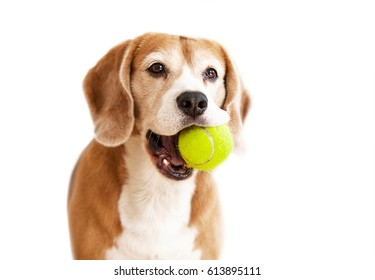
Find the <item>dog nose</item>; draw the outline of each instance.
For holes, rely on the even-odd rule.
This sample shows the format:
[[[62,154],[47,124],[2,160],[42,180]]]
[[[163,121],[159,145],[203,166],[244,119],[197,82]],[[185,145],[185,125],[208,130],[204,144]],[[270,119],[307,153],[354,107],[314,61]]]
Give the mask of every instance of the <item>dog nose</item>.
[[[184,92],[180,94],[177,98],[177,104],[180,109],[181,110],[186,114],[190,116],[195,117],[200,115],[204,113],[207,108],[208,104],[208,102],[207,98],[203,93],[199,92],[189,91],[191,92]]]

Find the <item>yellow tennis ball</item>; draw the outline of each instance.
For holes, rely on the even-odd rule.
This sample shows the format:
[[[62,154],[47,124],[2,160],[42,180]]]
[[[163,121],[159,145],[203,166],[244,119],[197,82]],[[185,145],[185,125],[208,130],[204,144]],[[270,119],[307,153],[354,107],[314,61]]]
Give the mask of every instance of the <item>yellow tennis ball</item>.
[[[188,166],[201,170],[209,171],[213,169],[223,162],[228,156],[232,150],[233,146],[233,140],[231,132],[227,124],[214,127],[206,127],[192,126],[185,129],[180,132],[178,140],[178,146],[181,156]]]

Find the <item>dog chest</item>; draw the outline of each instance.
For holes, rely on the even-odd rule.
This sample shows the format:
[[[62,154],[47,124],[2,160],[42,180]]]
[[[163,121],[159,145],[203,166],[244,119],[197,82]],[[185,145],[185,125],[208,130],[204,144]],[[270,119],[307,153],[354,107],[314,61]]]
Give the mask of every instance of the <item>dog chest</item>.
[[[117,239],[114,247],[108,250],[106,256],[109,259],[200,259],[200,252],[194,249],[194,244],[197,233],[196,229],[189,226],[191,201],[194,190],[194,180],[190,179],[186,181],[177,183],[161,178],[158,173],[153,180],[148,180],[149,183],[136,184],[132,179],[128,184],[124,185],[121,194],[118,205],[120,217],[123,228],[123,232]]]

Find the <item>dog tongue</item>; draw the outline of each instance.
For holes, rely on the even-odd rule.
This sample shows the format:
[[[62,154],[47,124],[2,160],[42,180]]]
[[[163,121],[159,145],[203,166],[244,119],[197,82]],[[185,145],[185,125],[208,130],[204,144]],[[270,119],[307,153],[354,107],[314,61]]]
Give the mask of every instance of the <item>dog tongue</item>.
[[[175,166],[180,166],[185,164],[185,163],[181,156],[177,147],[178,135],[173,135],[175,136],[161,136],[161,140],[162,146],[166,149],[170,156],[170,162]]]

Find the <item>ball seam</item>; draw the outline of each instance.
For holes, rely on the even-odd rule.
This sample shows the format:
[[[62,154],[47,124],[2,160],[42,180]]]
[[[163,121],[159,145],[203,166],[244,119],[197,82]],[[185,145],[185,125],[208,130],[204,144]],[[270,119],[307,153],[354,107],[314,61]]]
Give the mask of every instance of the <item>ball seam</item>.
[[[193,163],[196,165],[202,165],[206,164],[213,158],[215,151],[215,144],[211,135],[210,132],[203,127],[198,127],[201,129],[205,132],[209,139],[212,146],[211,154],[207,160],[205,162],[201,163]]]

